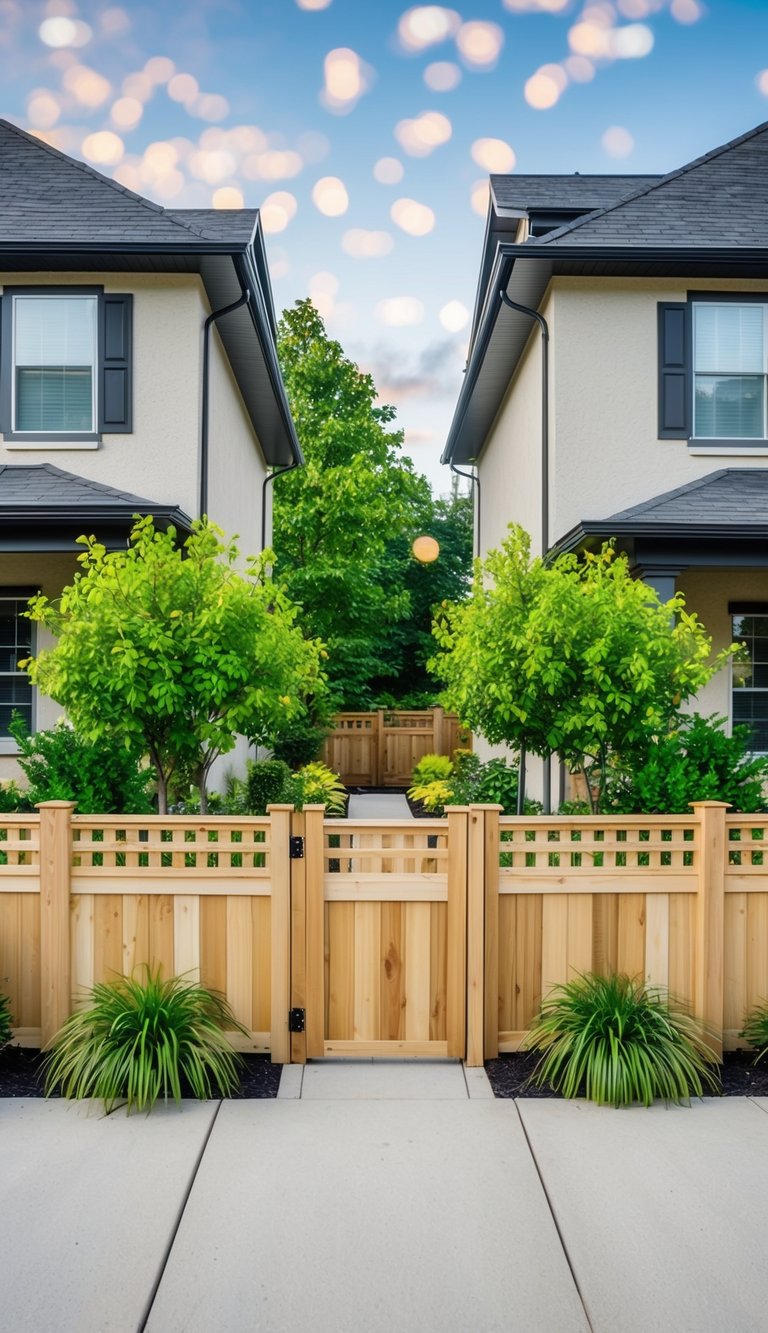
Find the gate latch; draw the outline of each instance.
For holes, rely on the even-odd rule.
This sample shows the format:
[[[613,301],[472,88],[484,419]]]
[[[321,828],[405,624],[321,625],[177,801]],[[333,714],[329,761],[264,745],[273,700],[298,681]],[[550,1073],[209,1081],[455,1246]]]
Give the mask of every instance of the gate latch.
[[[289,855],[290,859],[303,859],[304,855],[304,839],[300,836],[291,836],[289,839]]]
[[[305,1030],[305,1010],[302,1008],[293,1008],[289,1010],[288,1023],[289,1033],[303,1033]]]

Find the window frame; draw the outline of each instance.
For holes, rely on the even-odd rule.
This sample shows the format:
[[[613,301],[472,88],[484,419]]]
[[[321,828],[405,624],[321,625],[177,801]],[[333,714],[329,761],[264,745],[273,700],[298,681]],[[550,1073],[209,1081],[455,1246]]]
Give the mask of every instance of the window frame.
[[[34,447],[42,445],[50,448],[67,447],[80,444],[94,447],[102,440],[99,425],[100,410],[101,370],[104,360],[102,311],[104,290],[102,286],[71,286],[64,284],[58,286],[4,286],[2,293],[2,334],[0,346],[0,418],[5,442]],[[50,297],[69,298],[78,297],[96,298],[96,322],[95,361],[93,369],[93,430],[78,432],[68,430],[41,432],[16,430],[14,421],[16,365],[15,360],[15,302],[20,297]]]
[[[0,601],[27,601],[32,597],[39,594],[41,588],[33,586],[0,585]],[[31,695],[30,728],[32,735],[37,731],[38,692],[34,685],[30,684]],[[0,735],[0,756],[12,756],[18,753],[18,747],[13,737]],[[30,652],[33,657],[37,650],[37,627],[34,621],[30,621]],[[4,672],[0,673],[3,678],[20,676],[28,678],[27,673],[18,670],[14,672]]]
[[[730,623],[731,642],[736,642],[733,624],[734,617],[763,617],[768,621],[768,602],[730,601],[728,605],[728,612]],[[741,726],[748,725],[735,719],[734,698],[737,687],[734,683],[734,664],[731,658],[729,674],[729,709],[730,731],[737,725]],[[768,686],[740,686],[738,690],[746,692],[768,694]],[[768,755],[768,750],[750,750],[749,753],[758,756]]]
[[[742,451],[746,454],[754,452],[768,454],[768,292],[722,292],[701,290],[687,292],[690,378],[689,391],[691,434],[688,441],[689,447],[698,452]],[[759,373],[763,380],[763,422],[765,434],[760,437],[748,437],[695,436],[695,395],[696,391],[695,346],[695,323],[693,307],[700,304],[709,305],[742,305],[759,304],[764,307],[764,370]],[[712,375],[720,372],[699,372]]]

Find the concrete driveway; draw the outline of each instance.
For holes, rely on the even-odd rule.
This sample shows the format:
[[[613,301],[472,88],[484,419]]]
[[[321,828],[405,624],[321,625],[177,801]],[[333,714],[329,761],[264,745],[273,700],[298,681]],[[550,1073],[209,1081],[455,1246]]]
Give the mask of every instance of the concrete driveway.
[[[709,1099],[692,1107],[612,1112],[581,1103],[493,1100],[484,1074],[453,1064],[409,1064],[316,1064],[287,1071],[279,1100],[194,1104],[138,1117],[60,1102],[0,1101],[0,1250],[3,1270],[0,1327],[6,1333],[176,1333],[388,1331],[458,1333],[531,1333],[752,1330],[768,1327],[768,1268],[764,1256],[768,1219],[768,1104],[758,1099]]]

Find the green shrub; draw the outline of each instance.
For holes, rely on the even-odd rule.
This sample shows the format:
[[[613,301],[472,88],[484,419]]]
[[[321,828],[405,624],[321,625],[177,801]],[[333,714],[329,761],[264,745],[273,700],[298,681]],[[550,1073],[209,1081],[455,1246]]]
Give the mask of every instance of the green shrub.
[[[8,996],[0,993],[0,1051],[9,1043],[12,1033],[12,1018],[10,1008],[10,1000]]]
[[[766,809],[765,787],[768,782],[768,757],[754,756],[748,752],[749,729],[736,726],[731,737],[725,733],[725,718],[693,714],[681,721],[680,727],[658,739],[637,763],[623,762],[609,783],[608,807],[620,813],[689,813],[691,801],[718,800],[727,802],[737,811],[752,813]]]
[[[426,754],[414,767],[412,775],[412,785],[417,786],[423,786],[437,780],[446,781],[453,775],[454,767],[452,760],[448,756],[437,754]]]
[[[324,803],[328,816],[342,816],[346,810],[347,792],[338,775],[319,761],[305,765],[291,776],[292,801],[299,810],[306,805]]]
[[[647,1107],[657,1097],[669,1102],[687,1101],[690,1096],[720,1091],[719,1080],[713,1066],[714,1058],[692,1018],[673,1007],[661,992],[625,975],[600,976],[588,973],[552,989],[543,1002],[541,1010],[528,1035],[526,1046],[544,1052],[531,1078],[536,1085],[548,1085],[568,1099],[581,1096],[602,1105],[622,1106],[640,1102]]]
[[[90,1005],[70,1016],[53,1040],[46,1068],[46,1096],[58,1086],[65,1097],[79,1099],[92,1097],[104,1100],[107,1112],[119,1101],[125,1099],[129,1110],[150,1110],[160,1096],[181,1101],[184,1080],[195,1097],[202,1100],[214,1095],[229,1096],[237,1088],[240,1059],[225,1036],[225,1029],[244,1032],[223,996],[178,977],[162,980],[159,972],[147,969],[143,982],[123,976],[113,982],[96,984],[90,993]]]
[[[153,778],[152,771],[141,766],[141,756],[133,749],[128,749],[112,741],[89,742],[79,736],[64,719],[52,729],[29,735],[23,718],[17,714],[12,719],[10,730],[19,748],[18,762],[29,784],[25,794],[31,806],[39,802],[54,800],[76,801],[80,813],[95,814],[126,813],[148,814],[152,808],[149,791]]]
[[[752,1009],[747,1015],[743,1029],[739,1034],[756,1052],[755,1063],[759,1062],[765,1055],[768,1050],[768,1004],[763,1003]]]
[[[303,716],[287,721],[279,731],[272,734],[264,743],[269,746],[275,759],[283,760],[290,769],[295,769],[317,760],[323,748],[324,741],[332,728],[330,718],[326,715],[311,712]]]
[[[292,802],[293,798],[290,768],[283,760],[274,758],[250,763],[245,781],[247,813],[254,815],[265,815],[269,805]]]
[[[408,795],[411,800],[421,803],[426,811],[441,817],[446,806],[454,803],[453,788],[451,778],[447,780],[436,779],[421,784],[417,783],[408,788]]]
[[[0,814],[13,813],[21,811],[31,811],[34,807],[28,792],[21,789],[13,779],[0,783]]]

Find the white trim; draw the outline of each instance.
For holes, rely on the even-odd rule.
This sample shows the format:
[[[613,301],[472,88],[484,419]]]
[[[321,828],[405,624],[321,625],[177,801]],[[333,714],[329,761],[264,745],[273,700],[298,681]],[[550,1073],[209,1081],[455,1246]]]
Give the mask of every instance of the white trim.
[[[689,444],[688,451],[691,456],[709,456],[714,455],[726,457],[768,457],[768,439],[762,447],[744,448],[737,446],[731,446],[714,444],[710,447]]]
[[[34,431],[25,432],[18,429],[16,423],[16,311],[18,301],[45,300],[77,300],[88,301],[92,308],[92,350],[91,373],[92,401],[92,419],[91,426],[82,432],[83,436],[97,434],[99,417],[98,393],[99,383],[99,299],[97,293],[70,292],[63,290],[59,294],[45,291],[14,293],[12,297],[12,313],[11,328],[12,332],[10,389],[11,393],[10,418],[10,430],[15,436],[32,435],[39,433]],[[51,434],[78,438],[80,432],[62,431]]]
[[[8,450],[41,450],[45,451],[52,450],[98,450],[101,446],[101,440],[86,440],[75,438],[70,440],[32,441],[20,439],[12,439],[4,440],[4,448]]]

